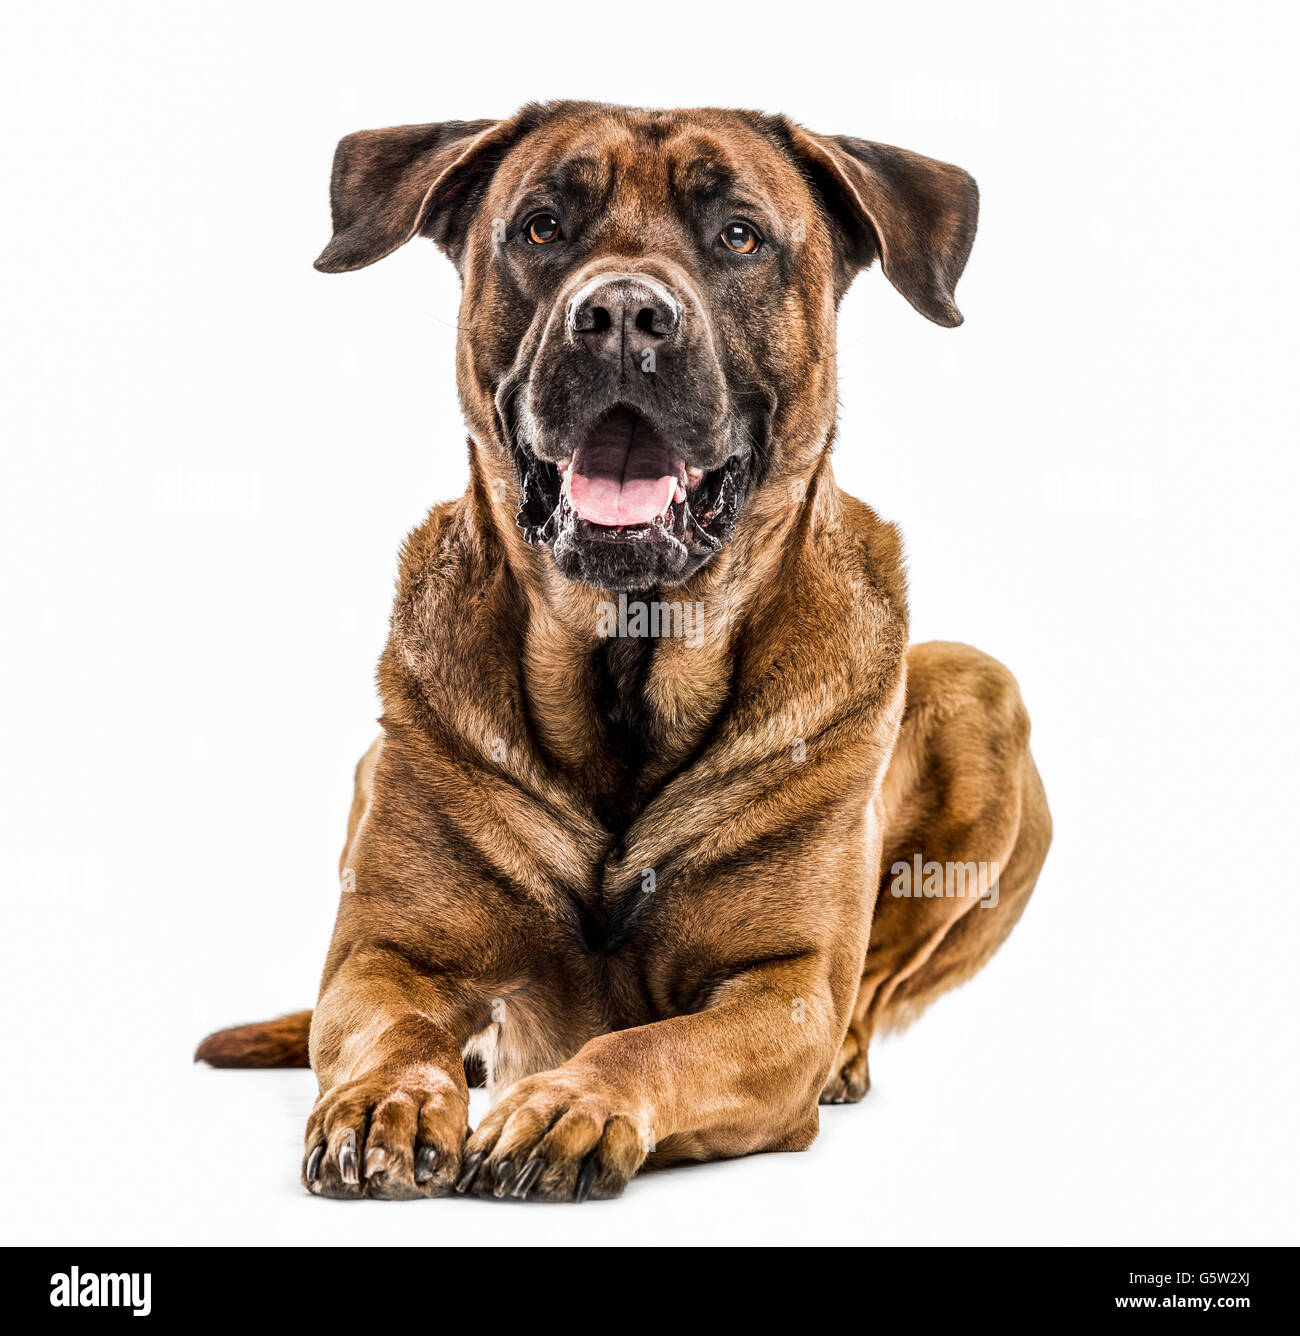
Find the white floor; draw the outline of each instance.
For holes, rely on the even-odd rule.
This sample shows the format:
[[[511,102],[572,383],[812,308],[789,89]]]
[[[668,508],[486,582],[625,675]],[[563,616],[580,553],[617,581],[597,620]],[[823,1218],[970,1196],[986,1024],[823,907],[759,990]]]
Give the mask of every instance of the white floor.
[[[1064,920],[1060,864],[1055,880],[989,971],[876,1052],[873,1089],[863,1105],[824,1110],[822,1134],[811,1150],[644,1175],[619,1202],[564,1207],[457,1199],[412,1203],[333,1203],[308,1197],[296,1182],[302,1125],[314,1092],[308,1071],[230,1072],[190,1066],[186,1049],[198,1033],[181,1012],[131,1036],[111,1016],[87,1016],[80,1038],[88,1051],[48,1054],[24,1111],[10,1125],[14,1154],[1,1237],[5,1243],[186,1244],[846,1244],[1197,1244],[1295,1241],[1291,1114],[1273,1093],[1266,1064],[1284,1055],[1256,1049],[1243,1031],[1238,1062],[1222,1048],[1211,1061],[1194,1027],[1160,1036],[1107,1020],[1106,981],[1070,996],[1085,970],[1059,957],[1049,963],[1053,920]],[[474,1117],[482,1115],[485,1096],[476,1091]]]

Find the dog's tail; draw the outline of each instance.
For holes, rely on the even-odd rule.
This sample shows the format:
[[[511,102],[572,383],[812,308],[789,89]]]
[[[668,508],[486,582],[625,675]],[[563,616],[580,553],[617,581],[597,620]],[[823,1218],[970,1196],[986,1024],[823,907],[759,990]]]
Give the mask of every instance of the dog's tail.
[[[309,1066],[308,1040],[312,1011],[304,1010],[272,1020],[233,1027],[215,1032],[204,1039],[195,1051],[195,1061],[203,1061],[215,1067],[230,1068],[299,1068]]]

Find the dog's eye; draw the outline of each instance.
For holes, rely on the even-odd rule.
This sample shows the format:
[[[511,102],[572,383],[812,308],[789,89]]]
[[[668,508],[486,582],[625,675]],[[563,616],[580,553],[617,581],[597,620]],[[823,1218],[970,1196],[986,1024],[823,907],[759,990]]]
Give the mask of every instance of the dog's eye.
[[[726,225],[720,235],[720,239],[727,248],[738,254],[747,255],[755,253],[762,243],[762,239],[752,227],[743,222],[733,221]]]
[[[539,213],[529,218],[524,227],[524,233],[530,244],[541,245],[548,244],[558,239],[561,234],[559,221],[553,216],[546,213]]]

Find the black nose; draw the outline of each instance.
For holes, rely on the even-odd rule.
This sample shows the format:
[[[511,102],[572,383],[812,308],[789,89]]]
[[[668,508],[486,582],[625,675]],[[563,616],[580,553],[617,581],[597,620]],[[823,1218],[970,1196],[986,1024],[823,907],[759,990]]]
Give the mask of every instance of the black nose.
[[[573,337],[597,355],[616,362],[625,357],[641,360],[646,352],[655,350],[677,334],[681,323],[681,308],[669,292],[657,282],[630,276],[615,276],[591,283],[578,292],[569,303],[568,324]]]

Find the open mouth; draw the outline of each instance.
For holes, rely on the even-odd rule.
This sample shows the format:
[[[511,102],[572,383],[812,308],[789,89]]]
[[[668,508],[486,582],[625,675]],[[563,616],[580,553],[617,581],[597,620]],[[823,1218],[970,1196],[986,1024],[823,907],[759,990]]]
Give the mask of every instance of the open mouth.
[[[618,529],[666,521],[674,505],[686,502],[688,475],[686,465],[647,419],[620,405],[600,418],[579,442],[572,456],[558,463],[564,492],[580,518],[595,526]],[[703,470],[694,470],[696,483],[703,477]]]
[[[551,546],[564,573],[604,587],[638,587],[682,578],[723,546],[739,509],[743,461],[734,456],[712,471],[689,465],[650,418],[620,403],[594,420],[581,434],[570,455],[552,464],[519,447],[522,502],[517,519],[530,543]],[[614,549],[641,549],[639,556],[620,557]]]

